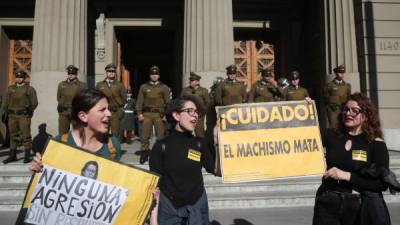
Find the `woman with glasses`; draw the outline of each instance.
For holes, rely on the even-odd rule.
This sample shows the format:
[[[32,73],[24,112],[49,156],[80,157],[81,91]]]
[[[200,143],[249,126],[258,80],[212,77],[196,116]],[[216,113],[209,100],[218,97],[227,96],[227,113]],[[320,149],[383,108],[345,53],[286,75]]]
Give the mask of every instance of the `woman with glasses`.
[[[390,225],[390,219],[388,211],[382,195],[382,191],[386,190],[388,186],[379,174],[379,171],[389,171],[389,160],[388,151],[385,143],[382,138],[382,133],[377,109],[366,95],[359,93],[355,93],[350,95],[345,103],[339,116],[340,125],[336,128],[325,131],[322,135],[323,144],[326,148],[326,155],[327,171],[323,174],[322,183],[317,192],[315,201],[313,225],[326,225],[331,224],[344,225],[363,224],[376,225],[380,224]]]
[[[202,171],[203,166],[210,173],[214,173],[215,165],[215,151],[213,146],[202,139],[192,135],[202,111],[199,104],[195,98],[191,96],[181,96],[167,103],[165,111],[168,121],[173,124],[174,130],[167,136],[163,139],[155,143],[151,152],[150,161],[150,170],[161,175],[160,187],[160,192],[158,208],[158,225],[184,224],[193,225],[210,225],[209,218],[208,201],[204,186]],[[214,128],[214,137],[218,128]]]

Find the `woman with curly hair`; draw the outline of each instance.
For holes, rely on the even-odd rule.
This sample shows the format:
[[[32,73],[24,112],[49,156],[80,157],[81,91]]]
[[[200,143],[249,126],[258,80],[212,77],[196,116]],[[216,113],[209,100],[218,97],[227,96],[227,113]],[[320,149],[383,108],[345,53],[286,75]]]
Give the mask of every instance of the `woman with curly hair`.
[[[323,174],[322,183],[317,192],[315,201],[313,225],[327,225],[329,224],[342,225],[364,224],[375,225],[381,224],[384,225],[390,225],[390,218],[387,207],[381,192],[386,190],[389,187],[384,178],[389,170],[389,157],[387,147],[383,139],[379,118],[378,111],[371,101],[366,95],[359,93],[355,93],[350,95],[342,107],[341,113],[339,116],[340,125],[335,129],[326,130],[322,135],[323,144],[326,148],[326,155],[327,171]]]

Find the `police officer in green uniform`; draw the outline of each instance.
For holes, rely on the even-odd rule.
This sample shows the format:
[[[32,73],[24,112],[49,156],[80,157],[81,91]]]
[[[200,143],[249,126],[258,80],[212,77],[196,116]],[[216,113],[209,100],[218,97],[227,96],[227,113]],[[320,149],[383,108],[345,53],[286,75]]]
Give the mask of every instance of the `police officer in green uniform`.
[[[346,101],[348,97],[351,93],[351,84],[344,82],[345,66],[341,65],[333,69],[333,71],[335,74],[335,79],[334,79],[326,85],[324,94],[327,107],[327,112],[329,123],[330,128],[336,128],[338,124],[338,117],[340,113],[340,108],[342,104]]]
[[[235,65],[231,65],[226,68],[226,73],[228,77],[228,78],[221,83],[216,90],[215,95],[216,104],[219,105],[223,106],[241,103],[246,102],[246,87],[244,83],[240,81],[237,80],[237,68]]]
[[[182,89],[181,96],[193,96],[198,100],[201,105],[202,110],[202,114],[198,119],[195,129],[195,135],[199,137],[204,137],[204,121],[205,115],[207,112],[208,108],[210,105],[210,97],[206,88],[200,86],[200,82],[201,76],[200,76],[193,72],[190,73],[189,82],[190,82],[189,86]]]
[[[117,80],[116,75],[116,66],[112,64],[108,64],[105,68],[106,74],[106,78],[102,81],[98,82],[96,85],[96,89],[100,91],[107,96],[109,103],[109,109],[112,114],[110,120],[110,126],[112,135],[116,136],[120,139],[122,138],[120,134],[120,122],[123,116],[123,109],[122,109],[126,102],[127,97],[126,96],[126,90],[124,86],[121,82]]]
[[[262,69],[261,74],[262,78],[254,83],[250,91],[248,101],[249,103],[256,102],[271,102],[275,100],[280,94],[277,83],[274,78],[273,75],[272,71],[269,69]]]
[[[138,116],[138,120],[143,122],[143,127],[141,139],[141,150],[140,163],[144,164],[148,159],[150,151],[149,142],[153,125],[154,125],[156,134],[157,140],[163,139],[165,132],[165,120],[164,109],[165,105],[170,99],[170,90],[168,86],[159,81],[160,75],[160,70],[158,66],[152,66],[149,71],[149,76],[150,80],[146,83],[141,85],[139,91],[137,99],[136,109]]]
[[[299,86],[300,79],[300,75],[298,71],[292,71],[290,77],[290,84],[288,87],[283,90],[283,95],[285,100],[288,101],[304,100],[309,99],[309,94],[307,90],[308,89],[302,88],[304,87]]]
[[[9,157],[2,162],[6,164],[17,160],[16,156],[16,152],[18,143],[18,136],[19,134],[22,138],[25,152],[24,163],[30,162],[30,157],[32,145],[31,130],[30,131],[31,123],[31,118],[38,104],[37,96],[35,89],[25,82],[25,79],[27,75],[23,70],[17,70],[15,73],[15,77],[16,83],[8,87],[2,104],[1,111],[8,113],[8,123],[10,134],[10,150]]]
[[[70,64],[66,69],[67,73],[67,79],[59,83],[57,93],[57,99],[58,103],[57,110],[59,114],[59,133],[60,135],[68,132],[70,128],[71,118],[70,116],[71,112],[72,100],[76,93],[85,88],[86,84],[82,82],[77,78],[78,68]]]

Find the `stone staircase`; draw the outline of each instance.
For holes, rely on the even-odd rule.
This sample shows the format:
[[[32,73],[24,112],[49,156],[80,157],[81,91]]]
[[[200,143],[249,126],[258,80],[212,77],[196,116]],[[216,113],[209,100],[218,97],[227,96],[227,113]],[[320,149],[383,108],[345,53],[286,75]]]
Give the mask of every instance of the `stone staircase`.
[[[315,193],[321,181],[321,177],[308,177],[285,179],[274,180],[259,182],[228,184],[223,184],[221,178],[209,174],[204,172],[204,179],[208,196],[210,209],[233,209],[256,208],[283,207],[291,207],[314,206]],[[0,163],[0,211],[19,211],[32,173],[28,171],[28,164],[24,164],[20,162],[5,165]],[[148,169],[148,165],[139,165],[138,158],[134,153],[139,147],[138,142],[131,145],[123,145],[123,149],[126,151],[122,158],[122,161],[140,168]],[[391,168],[396,174],[400,179],[400,152],[390,151]],[[388,203],[400,203],[400,195],[392,195],[388,192],[383,195]],[[4,159],[3,155],[0,160]]]

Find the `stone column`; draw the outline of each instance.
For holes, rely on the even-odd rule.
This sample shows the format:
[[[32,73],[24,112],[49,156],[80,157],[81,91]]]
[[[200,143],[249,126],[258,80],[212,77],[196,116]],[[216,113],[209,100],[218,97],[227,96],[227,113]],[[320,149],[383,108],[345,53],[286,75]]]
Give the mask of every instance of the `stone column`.
[[[326,52],[326,67],[327,81],[333,79],[334,75],[332,69],[341,64],[345,65],[346,69],[346,73],[345,80],[352,84],[352,91],[360,91],[360,75],[358,69],[358,63],[356,43],[355,18],[353,1],[345,0],[325,0],[325,20]]]
[[[79,79],[86,82],[86,54],[87,42],[86,37],[87,29],[87,0],[36,0],[35,10],[33,42],[31,84],[36,90],[38,95],[39,105],[34,114],[32,121],[32,134],[36,135],[38,125],[42,123],[47,123],[47,133],[56,134],[58,129],[58,119],[56,95],[58,83],[66,78],[65,67],[72,64],[79,68]]]
[[[191,71],[199,73],[203,77],[201,81],[202,85],[209,88],[216,76],[225,76],[225,67],[234,62],[233,22],[232,7],[232,0],[185,0],[184,43],[184,50],[183,77],[182,82],[185,87],[188,83],[188,78]]]

